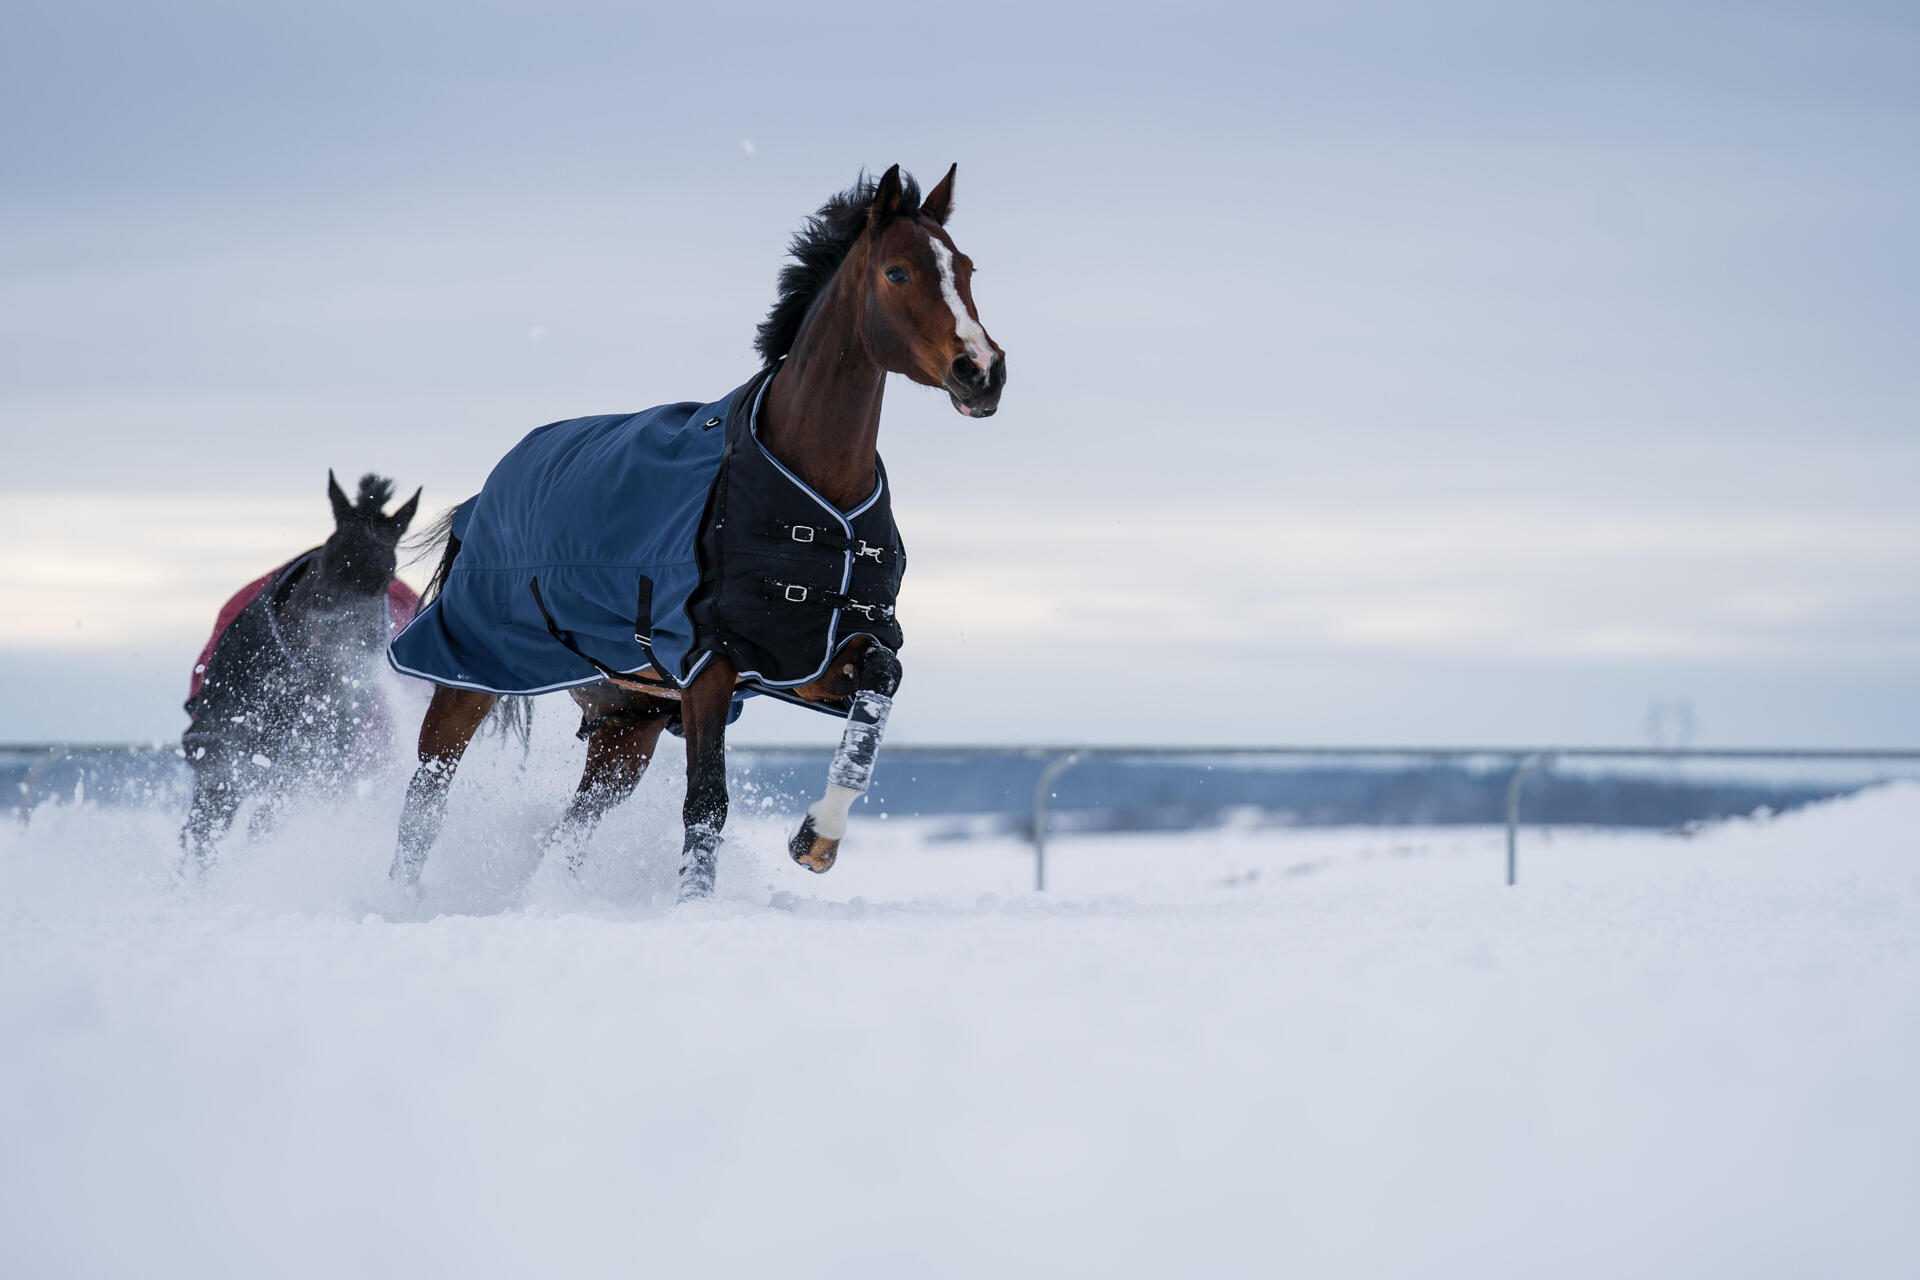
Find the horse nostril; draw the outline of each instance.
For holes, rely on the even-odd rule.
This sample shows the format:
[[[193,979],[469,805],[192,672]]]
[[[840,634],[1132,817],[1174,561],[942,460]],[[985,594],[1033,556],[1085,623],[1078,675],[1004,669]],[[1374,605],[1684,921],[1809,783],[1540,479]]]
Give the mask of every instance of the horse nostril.
[[[949,371],[950,376],[956,381],[964,385],[971,385],[984,381],[985,375],[977,367],[969,356],[963,354],[952,361]]]

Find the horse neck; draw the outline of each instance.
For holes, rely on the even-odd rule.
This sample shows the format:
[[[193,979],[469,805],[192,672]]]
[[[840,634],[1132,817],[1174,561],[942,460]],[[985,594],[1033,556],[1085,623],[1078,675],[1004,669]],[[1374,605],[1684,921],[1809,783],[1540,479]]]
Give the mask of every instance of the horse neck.
[[[841,271],[802,328],[788,356],[773,376],[762,407],[760,440],[779,461],[841,510],[849,510],[873,492],[885,373],[868,355],[858,297],[852,283],[860,273]]]
[[[328,552],[338,550],[330,543],[317,554],[288,594],[281,616],[282,629],[305,637],[319,627],[341,635],[344,622],[346,630],[365,630],[372,636],[379,620],[385,617],[383,606],[386,590],[371,595],[331,578]]]

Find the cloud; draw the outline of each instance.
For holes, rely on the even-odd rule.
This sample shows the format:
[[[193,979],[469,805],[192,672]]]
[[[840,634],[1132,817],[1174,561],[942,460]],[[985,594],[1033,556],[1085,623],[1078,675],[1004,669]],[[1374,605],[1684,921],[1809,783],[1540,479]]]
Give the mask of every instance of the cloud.
[[[1811,662],[1899,656],[1911,642],[1920,609],[1898,583],[1920,581],[1920,516],[1879,513],[1650,513],[1513,499],[1500,503],[1312,507],[1166,503],[1146,519],[924,505],[908,509],[913,566],[901,609],[925,643],[967,631],[969,646],[1026,641],[1077,647],[1141,641],[1199,652],[1228,638],[1276,653],[1369,652],[1401,659],[1469,656],[1564,660],[1587,656],[1654,658],[1795,658]]]
[[[188,492],[153,495],[12,494],[0,503],[0,650],[38,648],[176,650],[187,659],[211,628],[221,603],[246,583],[329,535],[333,521],[322,495],[209,494]]]
[[[328,466],[427,484],[429,509],[470,494],[503,451],[543,421],[723,394],[752,371],[749,343],[792,228],[859,168],[961,166],[955,235],[981,268],[974,293],[1012,371],[1000,416],[961,424],[937,395],[895,381],[883,441],[914,566],[904,595],[916,705],[967,712],[982,671],[1044,673],[1049,698],[1011,701],[1002,729],[1073,733],[1120,717],[1093,685],[1145,669],[1233,685],[1232,714],[1282,716],[1318,697],[1330,724],[1388,685],[1403,724],[1492,725],[1507,694],[1461,697],[1460,663],[1551,667],[1584,717],[1624,696],[1610,673],[1763,662],[1809,691],[1871,669],[1920,684],[1915,338],[1920,180],[1904,165],[1920,104],[1906,61],[1912,14],[1658,6],[1369,4],[1339,11],[1244,5],[1136,13],[1090,36],[1083,14],[1028,8],[1014,38],[969,52],[969,111],[943,109],[914,59],[864,58],[859,76],[820,75],[849,53],[835,24],[589,3],[555,11],[265,7],[237,21],[224,5],[39,7],[0,55],[0,113],[32,125],[0,133],[0,431],[9,465],[0,536],[0,654],[195,645],[226,593],[324,534],[318,485]],[[655,59],[636,97],[633,48],[727,48],[728,89],[700,59]],[[940,12],[907,10],[892,38],[910,48],[947,38]],[[1841,704],[1809,694],[1796,725]],[[1865,694],[1844,715],[1877,725]]]

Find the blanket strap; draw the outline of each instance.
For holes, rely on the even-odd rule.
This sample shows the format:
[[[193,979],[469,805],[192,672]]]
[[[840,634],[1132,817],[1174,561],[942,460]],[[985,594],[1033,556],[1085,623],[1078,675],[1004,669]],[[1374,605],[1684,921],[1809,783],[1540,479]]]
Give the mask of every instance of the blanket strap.
[[[875,605],[862,602],[847,594],[834,590],[801,584],[789,583],[770,578],[761,578],[762,595],[766,599],[798,604],[815,603],[859,613],[869,621],[887,621],[892,619],[895,609],[889,605]]]
[[[655,710],[636,708],[617,708],[585,720],[576,732],[576,739],[587,742],[599,729],[610,723],[625,721],[644,721],[658,717],[665,713]]]
[[[534,602],[554,639],[602,674],[605,679],[619,687],[642,692],[660,692],[663,696],[678,697],[677,691],[669,689],[664,690],[648,682],[637,681],[632,676],[615,671],[580,649],[569,633],[559,628],[544,603],[536,576],[529,583]]]
[[[275,606],[274,597],[286,581],[304,568],[317,553],[317,548],[301,555],[282,568],[256,598],[260,602],[268,624],[271,637],[296,674],[303,680],[307,678],[306,669],[283,633]]]
[[[759,521],[751,524],[750,529],[754,535],[780,541],[820,547],[837,552],[854,552],[857,558],[871,559],[875,564],[885,564],[891,557],[888,549],[856,538],[850,539],[830,529],[775,521]]]

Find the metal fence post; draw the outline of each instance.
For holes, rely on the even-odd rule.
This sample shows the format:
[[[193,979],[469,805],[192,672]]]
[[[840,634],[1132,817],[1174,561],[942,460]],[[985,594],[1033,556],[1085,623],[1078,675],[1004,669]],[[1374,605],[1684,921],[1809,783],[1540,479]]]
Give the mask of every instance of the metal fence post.
[[[56,746],[47,748],[43,758],[29,767],[20,782],[19,821],[23,828],[30,825],[33,810],[36,806],[38,783],[51,767],[66,757],[67,753]]]
[[[1042,771],[1035,787],[1032,816],[1032,836],[1035,860],[1035,891],[1045,891],[1045,841],[1047,810],[1051,787],[1057,778],[1081,759],[1080,752],[1070,752],[1049,762]]]
[[[1506,832],[1506,885],[1511,886],[1516,883],[1517,861],[1517,837],[1522,786],[1528,777],[1549,765],[1553,758],[1550,753],[1539,753],[1526,757],[1514,770],[1507,787]]]

